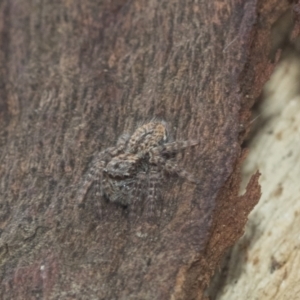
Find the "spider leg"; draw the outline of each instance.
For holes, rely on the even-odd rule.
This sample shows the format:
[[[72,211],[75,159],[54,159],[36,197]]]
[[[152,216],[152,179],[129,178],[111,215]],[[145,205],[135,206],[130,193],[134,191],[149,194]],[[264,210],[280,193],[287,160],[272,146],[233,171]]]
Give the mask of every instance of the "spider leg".
[[[82,204],[87,193],[94,181],[98,181],[100,185],[99,188],[102,195],[102,183],[101,185],[103,178],[103,168],[105,163],[101,158],[101,157],[97,156],[92,162],[92,166],[88,172],[86,174],[77,194],[76,199],[76,201],[79,205]]]
[[[126,146],[130,137],[130,135],[126,133],[124,134],[122,134],[118,139],[117,143],[115,147],[110,147],[105,150],[104,151],[105,154],[109,154],[112,157],[116,156],[125,150]]]
[[[136,215],[140,215],[142,208],[140,204],[141,203],[143,202],[144,191],[146,190],[147,184],[146,186],[147,180],[147,174],[144,172],[139,172],[136,177],[136,179],[134,182],[133,187],[130,193],[130,199],[131,207],[130,205],[131,214]]]
[[[103,185],[104,183],[102,177],[103,179],[103,173],[101,173],[102,176],[95,181],[96,187],[96,204],[99,212],[99,216],[102,217],[102,211],[103,207],[102,206],[102,202],[100,200],[101,196],[103,196]]]
[[[170,154],[174,154],[180,150],[199,144],[199,141],[179,141],[168,143],[157,147],[153,147],[149,152],[149,163],[155,165],[164,170],[167,174],[174,175],[178,176],[187,180],[194,183],[198,183],[198,181],[193,175],[179,167],[174,160],[168,159],[163,155]]]
[[[158,168],[155,168],[149,172],[148,183],[148,188],[147,190],[148,192],[146,200],[146,211],[147,217],[151,217],[149,218],[155,217],[160,210],[161,206],[159,204],[160,196],[162,181],[162,175]]]
[[[176,141],[168,143],[155,147],[152,148],[151,151],[154,155],[159,155],[160,153],[165,154],[173,154],[185,149],[199,144],[201,142],[194,140],[190,140],[192,141],[186,140],[188,141]]]
[[[160,166],[165,164],[166,160],[161,154],[158,148],[161,148],[159,147],[155,147],[149,150],[149,163],[156,166]]]
[[[173,175],[175,175],[187,180],[193,183],[196,183],[196,185],[199,181],[190,173],[179,167],[176,162],[172,161],[173,160],[169,160],[165,162],[164,169],[168,174]]]

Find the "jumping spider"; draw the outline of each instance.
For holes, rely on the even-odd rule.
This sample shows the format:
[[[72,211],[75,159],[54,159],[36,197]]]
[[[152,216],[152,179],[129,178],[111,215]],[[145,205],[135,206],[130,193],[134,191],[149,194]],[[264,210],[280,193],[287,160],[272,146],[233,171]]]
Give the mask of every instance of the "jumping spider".
[[[162,121],[152,121],[137,128],[132,135],[124,134],[119,138],[116,146],[108,148],[96,155],[79,191],[78,196],[78,202],[82,203],[88,190],[93,182],[97,180],[100,194],[106,197],[109,201],[118,203],[124,206],[130,206],[133,211],[142,206],[145,211],[152,216],[159,203],[162,182],[168,175],[179,176],[193,183],[197,183],[197,179],[186,171],[181,169],[176,163],[175,158],[177,152],[191,146],[197,145],[200,142],[194,141],[176,141],[170,142],[169,134],[167,124]],[[141,201],[144,204],[140,205]]]

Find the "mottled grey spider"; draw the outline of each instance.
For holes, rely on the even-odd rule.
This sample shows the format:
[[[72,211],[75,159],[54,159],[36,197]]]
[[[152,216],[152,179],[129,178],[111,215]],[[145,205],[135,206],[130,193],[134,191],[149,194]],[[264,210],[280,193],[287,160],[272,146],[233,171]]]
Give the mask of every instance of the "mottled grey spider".
[[[118,139],[117,145],[106,149],[95,156],[80,188],[78,194],[78,203],[82,203],[88,190],[94,181],[98,182],[101,195],[106,196],[109,201],[118,203],[124,206],[131,206],[133,210],[140,203],[144,203],[142,204],[150,215],[154,213],[157,202],[160,198],[162,185],[163,180],[169,175],[182,177],[193,183],[197,183],[197,179],[192,175],[178,166],[175,160],[176,153],[188,147],[199,144],[199,141],[176,141],[170,142],[167,124],[163,121],[152,121],[137,128],[132,135],[124,134]]]

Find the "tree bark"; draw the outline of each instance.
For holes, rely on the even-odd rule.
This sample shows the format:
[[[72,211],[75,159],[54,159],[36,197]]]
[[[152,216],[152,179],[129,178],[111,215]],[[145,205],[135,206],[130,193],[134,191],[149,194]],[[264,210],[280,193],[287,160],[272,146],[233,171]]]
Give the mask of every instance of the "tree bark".
[[[250,109],[273,68],[267,57],[270,49],[269,36],[271,25],[288,6],[280,0],[258,1],[138,1],[35,1],[7,0],[0,3],[0,52],[1,74],[0,97],[1,152],[0,161],[0,215],[1,241],[0,294],[2,299],[201,299],[209,281],[225,250],[241,236],[248,214],[261,196],[257,174],[250,180],[246,194],[239,197],[240,164],[244,156],[241,146],[249,130]],[[96,195],[96,186],[91,188],[80,207],[76,201],[76,194],[94,155],[115,144],[117,139],[124,132],[132,133],[139,123],[148,121],[155,117],[167,121],[174,140],[198,140],[200,145],[186,151],[179,161],[181,167],[196,175],[200,183],[195,185],[171,177],[163,187],[162,216],[151,224],[142,218],[136,223],[129,218],[128,209],[111,203]]]
[[[264,86],[261,103],[256,107],[257,117],[255,121],[256,129],[248,143],[249,154],[243,166],[243,181],[247,181],[252,173],[259,167],[261,174],[260,180],[262,196],[258,204],[249,216],[244,235],[235,245],[224,260],[223,270],[214,279],[214,284],[210,286],[210,294],[213,299],[223,300],[252,299],[270,299],[287,300],[299,298],[300,264],[300,256],[298,250],[300,246],[299,233],[300,222],[299,215],[300,208],[299,195],[299,185],[295,183],[295,179],[300,177],[300,157],[299,153],[300,143],[299,133],[300,129],[300,40],[299,35],[300,31],[299,12],[296,5],[284,13],[275,23],[272,30],[274,53],[280,48],[280,59],[269,81]]]

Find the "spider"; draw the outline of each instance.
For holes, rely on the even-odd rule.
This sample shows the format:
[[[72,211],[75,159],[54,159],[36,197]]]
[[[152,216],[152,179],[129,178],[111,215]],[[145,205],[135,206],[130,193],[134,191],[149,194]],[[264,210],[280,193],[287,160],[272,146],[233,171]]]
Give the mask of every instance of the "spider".
[[[78,195],[78,204],[82,203],[88,190],[95,180],[99,183],[98,187],[101,195],[106,197],[109,201],[114,202],[126,207],[131,206],[135,211],[141,202],[150,215],[153,215],[156,207],[160,199],[162,184],[163,180],[169,175],[178,176],[196,184],[197,180],[193,175],[180,168],[175,161],[176,153],[189,147],[199,144],[197,141],[170,141],[169,132],[166,122],[162,121],[152,121],[137,128],[132,135],[124,134],[120,136],[115,147],[111,147],[106,149],[95,156],[79,190]]]

